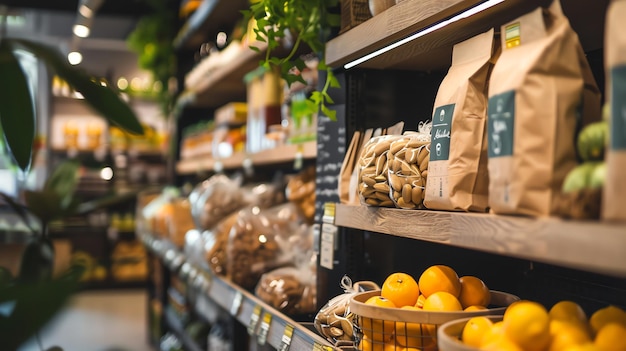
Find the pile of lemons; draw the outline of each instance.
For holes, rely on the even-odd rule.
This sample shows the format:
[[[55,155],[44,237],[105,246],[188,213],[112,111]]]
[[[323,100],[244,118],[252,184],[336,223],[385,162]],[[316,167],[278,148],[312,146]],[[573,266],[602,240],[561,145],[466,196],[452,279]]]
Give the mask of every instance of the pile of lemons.
[[[418,311],[473,311],[486,309],[490,302],[491,297],[490,290],[482,280],[474,276],[467,276],[459,277],[453,269],[444,265],[433,265],[423,271],[418,280],[406,273],[398,272],[390,274],[382,284],[380,296],[373,296],[364,303],[381,307],[396,308]],[[436,335],[436,326],[431,324],[395,322],[390,320],[367,318],[360,318],[360,325],[363,335],[359,345],[359,350],[376,351],[396,351],[437,350]]]
[[[549,311],[542,305],[536,302],[525,300],[512,303],[506,310],[502,320],[494,323],[491,319],[483,316],[473,317],[466,323],[461,336],[463,343],[481,350],[493,351],[626,351],[626,312],[618,307],[614,306],[608,306],[594,312],[589,319],[581,307],[577,303],[570,301],[561,301],[555,304]]]

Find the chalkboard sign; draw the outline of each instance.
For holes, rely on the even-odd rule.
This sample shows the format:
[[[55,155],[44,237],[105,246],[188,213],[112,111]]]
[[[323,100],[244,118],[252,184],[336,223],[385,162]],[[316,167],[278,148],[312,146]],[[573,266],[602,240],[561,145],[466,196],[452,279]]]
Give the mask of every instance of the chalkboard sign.
[[[347,142],[345,120],[345,104],[332,105],[332,107],[337,113],[337,120],[334,121],[322,114],[318,117],[317,142],[316,177],[316,202],[315,223],[321,223],[323,214],[324,203],[329,202],[339,202],[338,182],[341,168],[345,155]]]

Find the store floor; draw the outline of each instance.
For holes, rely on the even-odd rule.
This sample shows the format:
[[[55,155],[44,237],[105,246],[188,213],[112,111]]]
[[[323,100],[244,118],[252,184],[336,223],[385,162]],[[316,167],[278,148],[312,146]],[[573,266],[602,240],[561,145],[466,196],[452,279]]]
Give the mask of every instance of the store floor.
[[[121,351],[154,351],[147,343],[147,295],[145,291],[139,290],[108,290],[104,291],[89,291],[76,294],[70,301],[67,307],[54,318],[42,333],[41,339],[44,349],[57,345],[62,347],[64,351]],[[18,351],[40,351],[34,339]]]

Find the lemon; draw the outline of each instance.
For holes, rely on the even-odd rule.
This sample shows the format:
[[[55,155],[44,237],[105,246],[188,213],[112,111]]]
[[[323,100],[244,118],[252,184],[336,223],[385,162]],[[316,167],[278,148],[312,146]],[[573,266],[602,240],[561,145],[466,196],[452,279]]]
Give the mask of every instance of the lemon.
[[[609,323],[614,322],[624,325],[626,325],[626,312],[620,308],[612,305],[611,305],[604,308],[600,309],[593,313],[589,321],[591,325],[593,332],[596,333],[605,325]]]
[[[602,327],[598,332],[595,339],[594,344],[600,349],[608,351],[626,351],[626,326],[619,323],[609,322]]]
[[[550,340],[549,316],[547,311],[541,304],[530,301],[519,301],[509,306],[505,312],[503,319],[504,332],[507,337],[526,351],[536,351],[543,350],[547,347]]]
[[[462,340],[465,344],[470,346],[479,347],[482,339],[486,332],[490,330],[493,326],[493,322],[488,318],[484,316],[478,316],[470,319],[466,324],[462,332]]]
[[[481,339],[480,348],[482,348],[487,345],[491,344],[495,342],[499,339],[505,337],[504,334],[503,321],[499,321],[492,324],[491,329],[487,330]]]
[[[505,336],[496,339],[492,342],[485,345],[481,347],[481,351],[524,351],[522,348]]]
[[[591,336],[586,325],[578,322],[554,319],[550,321],[550,328],[551,340],[549,351],[565,351],[568,347],[576,345],[581,345],[592,342]]]
[[[467,307],[463,310],[466,312],[471,312],[478,311],[487,310],[487,307],[484,306],[472,305]]]

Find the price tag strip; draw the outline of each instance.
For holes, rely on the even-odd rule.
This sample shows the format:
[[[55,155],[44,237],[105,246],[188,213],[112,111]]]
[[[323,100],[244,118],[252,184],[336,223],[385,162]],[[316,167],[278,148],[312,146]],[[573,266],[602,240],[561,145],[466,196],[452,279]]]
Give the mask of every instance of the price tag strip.
[[[262,308],[260,305],[256,305],[250,317],[250,320],[248,326],[247,331],[249,335],[253,335],[255,333],[256,327],[259,321]]]
[[[294,327],[292,325],[288,324],[287,324],[284,331],[278,351],[288,351],[290,346],[293,334]]]
[[[238,291],[234,297],[230,310],[230,314],[233,316],[237,316],[243,300],[243,296],[241,292]]]
[[[333,351],[333,348],[329,346],[318,344],[320,343],[314,342],[313,346],[312,351]]]
[[[271,324],[272,316],[269,312],[264,312],[263,316],[257,337],[257,340],[258,344],[262,346],[265,345]]]

